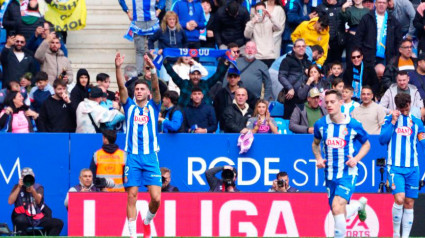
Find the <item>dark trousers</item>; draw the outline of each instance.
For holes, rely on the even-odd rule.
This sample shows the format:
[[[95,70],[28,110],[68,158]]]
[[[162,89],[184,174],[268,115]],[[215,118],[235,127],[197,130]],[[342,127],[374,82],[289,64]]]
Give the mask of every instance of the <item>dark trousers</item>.
[[[198,49],[202,46],[201,45],[200,41],[196,41],[198,42],[188,42],[188,48],[191,49]]]
[[[328,53],[325,64],[323,65],[330,67],[330,63],[331,64],[337,61],[340,62],[342,61],[342,55],[344,48],[339,45],[337,40],[336,39],[328,42],[330,47],[328,51]]]
[[[266,64],[269,69],[273,63],[275,60],[276,59],[261,59],[262,62]]]
[[[43,227],[46,233],[46,235],[51,236],[59,236],[64,224],[62,220],[54,218],[43,217],[37,225],[39,227]],[[12,222],[16,227],[16,231],[21,235],[34,235],[32,234],[28,234],[27,232],[27,228],[32,227],[32,226],[31,222],[30,224],[31,218],[24,214],[18,214],[14,213],[12,216]]]

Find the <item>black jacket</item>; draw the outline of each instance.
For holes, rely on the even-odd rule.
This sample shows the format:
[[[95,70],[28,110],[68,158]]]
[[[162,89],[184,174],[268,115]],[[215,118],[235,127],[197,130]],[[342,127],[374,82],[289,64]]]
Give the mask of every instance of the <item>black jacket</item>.
[[[225,186],[224,187],[223,180],[216,177],[215,175],[219,172],[221,172],[224,168],[224,166],[217,166],[219,167],[214,167],[210,169],[208,169],[205,173],[206,178],[209,186],[210,187],[209,192],[225,192],[227,191],[223,191]],[[239,192],[235,185],[234,191],[236,192]]]
[[[285,59],[283,59],[280,65],[278,77],[279,81],[286,90],[294,89],[296,91],[302,85],[304,81],[303,81],[305,73],[305,69],[307,69],[311,64],[306,55],[304,55],[304,59],[300,60],[296,57],[294,52],[287,55]]]
[[[76,111],[79,104],[82,101],[89,96],[88,90],[88,86],[85,87],[81,85],[80,78],[82,75],[86,75],[88,77],[88,81],[86,85],[90,85],[90,76],[87,70],[83,68],[82,68],[77,71],[76,84],[74,88],[72,89],[70,97],[71,101],[71,106],[74,111]]]
[[[203,48],[215,48],[215,37],[208,37],[207,35],[206,41],[200,41]],[[207,23],[206,27],[206,31],[210,30],[214,32],[215,30],[215,13],[210,12],[210,17]]]
[[[75,111],[70,104],[65,103],[65,101],[61,100],[57,100],[50,96],[43,104],[40,110],[38,121],[38,128],[40,132],[75,132],[76,128],[76,118]]]
[[[329,19],[329,31],[330,37],[329,41],[333,41],[337,40],[342,37],[345,30],[344,25],[341,20],[340,16],[341,8],[341,2],[339,1],[334,5],[332,5],[328,4],[326,0],[324,0],[322,4],[319,5],[316,9],[318,13],[318,14],[327,15]]]
[[[356,32],[355,41],[355,45],[361,48],[363,52],[364,58],[364,62],[369,66],[375,66],[376,58],[377,29],[376,18],[374,9],[368,13],[369,14],[364,15],[359,24]],[[399,45],[402,39],[402,34],[401,27],[399,23],[392,15],[393,14],[388,14],[387,31],[386,44],[385,59],[388,63],[393,57],[397,55]]]
[[[235,103],[231,105],[226,107],[226,108],[223,113],[222,118],[223,122],[222,129],[227,133],[240,133],[240,131],[246,127],[248,119],[252,116],[253,112],[253,111],[250,107],[244,117]]]
[[[187,106],[184,110],[184,132],[189,132],[189,130],[193,125],[197,125],[198,128],[202,128],[207,129],[207,133],[212,133],[216,131],[217,129],[217,122],[213,106],[202,102],[198,107],[194,107],[192,103]]]
[[[21,77],[27,72],[31,72],[31,73],[35,74],[35,62],[34,58],[30,54],[30,53],[24,50],[24,56],[23,60],[19,62],[15,54],[14,53],[12,48],[8,48],[4,47],[1,53],[1,63],[3,67],[3,87],[5,87],[10,81],[14,81],[19,82]]]
[[[3,19],[3,26],[6,30],[8,35],[12,32],[16,33],[20,33],[21,19],[20,4],[18,0],[12,0],[9,4],[4,14]]]
[[[396,77],[398,70],[398,64],[400,56],[395,56],[397,57],[392,58],[390,62],[386,65],[385,70],[383,75],[381,84],[382,86],[382,90],[385,91],[392,85],[390,84],[396,83]],[[415,58],[411,58],[412,62],[413,61],[415,69],[417,68],[417,59]]]
[[[229,15],[226,11],[226,6],[220,7],[216,13],[214,25],[215,25],[214,37],[217,44],[219,46],[222,44],[226,45],[232,42],[238,44],[239,47],[244,45],[247,41],[244,36],[244,32],[246,24],[250,19],[248,11],[240,4],[238,13],[236,18]]]
[[[379,90],[379,84],[378,79],[376,75],[376,72],[373,67],[369,66],[364,66],[364,71],[362,81],[362,86],[369,85],[372,89],[375,96],[378,96]],[[347,68],[344,74],[343,80],[346,85],[352,86],[353,76],[353,68]]]
[[[423,16],[417,11],[414,19],[413,22],[414,28],[415,26],[417,36],[419,40],[418,49],[418,51],[425,51],[425,28],[424,30],[425,22],[425,16],[422,12]]]

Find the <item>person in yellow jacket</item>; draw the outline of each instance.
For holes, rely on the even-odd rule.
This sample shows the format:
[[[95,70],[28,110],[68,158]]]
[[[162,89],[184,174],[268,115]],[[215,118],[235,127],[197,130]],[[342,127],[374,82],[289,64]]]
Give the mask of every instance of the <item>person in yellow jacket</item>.
[[[291,39],[294,43],[296,40],[301,38],[305,40],[305,41],[308,46],[319,45],[323,48],[324,52],[323,56],[317,60],[316,64],[323,66],[324,63],[327,57],[328,51],[328,45],[330,36],[329,33],[329,20],[327,15],[321,15],[320,17],[316,17],[311,19],[312,20],[302,22],[293,32],[291,35]]]
[[[91,162],[90,169],[92,171],[94,180],[97,178],[104,178],[108,180],[113,180],[115,185],[111,189],[109,185],[104,189],[109,192],[124,192],[125,190],[123,184],[123,175],[124,169],[126,162],[126,156],[124,151],[120,149],[117,144],[115,144],[117,136],[116,131],[112,130],[103,130],[102,133],[103,143],[102,148],[98,150],[94,153],[93,158]]]

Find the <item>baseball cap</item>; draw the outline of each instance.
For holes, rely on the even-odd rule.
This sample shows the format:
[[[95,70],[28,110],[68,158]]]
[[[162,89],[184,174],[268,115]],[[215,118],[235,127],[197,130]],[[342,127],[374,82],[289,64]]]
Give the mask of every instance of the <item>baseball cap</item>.
[[[418,61],[421,60],[425,60],[425,52],[423,52],[419,54],[418,57]]]
[[[374,3],[374,0],[364,0],[361,2],[369,2]]]
[[[103,97],[107,97],[107,94],[102,91],[103,90],[96,86],[89,89],[89,94],[90,98],[96,98]]]
[[[312,88],[309,90],[308,97],[313,97],[311,98],[315,97],[320,96],[320,94],[319,90],[315,87],[313,88]]]
[[[228,76],[233,75],[235,75],[240,76],[240,72],[236,67],[232,67],[230,68],[229,68],[228,72]]]
[[[196,65],[191,66],[190,70],[190,74],[192,74],[196,71],[199,71],[197,72],[201,73],[201,68],[198,64],[194,64]]]
[[[34,173],[32,169],[33,168],[28,167],[24,167],[26,168],[23,168],[21,172],[21,176],[23,177],[27,175],[33,175],[31,176],[35,177]]]

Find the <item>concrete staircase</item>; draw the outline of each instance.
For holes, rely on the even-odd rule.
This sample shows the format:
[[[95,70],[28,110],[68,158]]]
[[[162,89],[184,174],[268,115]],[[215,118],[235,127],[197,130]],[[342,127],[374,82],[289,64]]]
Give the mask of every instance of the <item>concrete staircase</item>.
[[[127,16],[122,10],[117,0],[86,0],[87,10],[87,19],[85,29],[78,31],[68,31],[67,46],[75,77],[79,68],[86,68],[89,72],[91,79],[91,83],[96,84],[96,75],[101,72],[111,75],[111,90],[115,91],[117,89],[114,62],[116,52],[119,51],[125,55],[125,64],[135,64],[135,52],[133,43],[123,38],[123,35],[127,32],[130,22]],[[132,8],[131,1],[127,0],[128,7]]]

